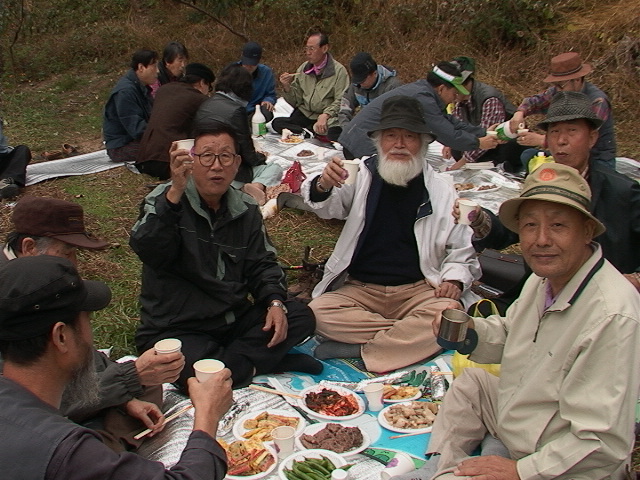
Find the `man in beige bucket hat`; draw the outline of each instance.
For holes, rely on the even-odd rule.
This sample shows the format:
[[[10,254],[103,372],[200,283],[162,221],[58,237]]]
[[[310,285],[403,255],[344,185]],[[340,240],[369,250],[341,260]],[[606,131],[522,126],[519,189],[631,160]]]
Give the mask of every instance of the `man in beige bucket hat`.
[[[640,337],[640,297],[632,286],[602,255],[601,247],[591,239],[604,231],[604,227],[588,210],[591,194],[588,184],[574,168],[558,164],[545,164],[528,177],[520,197],[506,201],[500,208],[500,219],[508,228],[519,231],[523,256],[535,273],[527,281],[518,300],[508,309],[505,317],[472,318],[470,326],[478,333],[479,342],[469,359],[481,363],[502,363],[500,379],[481,369],[467,369],[453,383],[436,418],[427,452],[431,457],[426,467],[403,478],[420,479],[478,478],[496,480],[558,478],[625,479],[634,443],[634,415],[640,378],[640,365],[637,361]],[[469,457],[487,434],[499,439],[507,449],[505,456],[492,455]],[[438,315],[432,325],[437,332],[440,319]]]
[[[559,92],[582,92],[590,98],[592,110],[603,122],[599,129],[599,134],[597,142],[591,150],[592,160],[597,163],[601,163],[611,168],[615,168],[616,144],[611,103],[607,95],[595,85],[585,80],[585,76],[593,71],[591,65],[583,62],[579,52],[567,52],[557,55],[551,59],[549,72],[543,81],[550,85],[545,91],[523,99],[516,112],[511,119],[511,127],[513,131],[517,130],[519,124],[524,122],[525,117],[535,114],[546,113],[555,94]],[[529,131],[519,135],[517,140],[520,145],[533,147],[532,155],[540,149],[546,149],[545,134]]]

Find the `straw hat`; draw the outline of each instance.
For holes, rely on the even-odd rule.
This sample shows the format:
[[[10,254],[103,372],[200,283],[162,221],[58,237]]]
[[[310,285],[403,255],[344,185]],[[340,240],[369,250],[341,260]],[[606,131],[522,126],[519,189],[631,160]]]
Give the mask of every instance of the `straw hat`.
[[[538,200],[567,205],[579,211],[596,223],[594,237],[601,235],[606,229],[602,223],[589,212],[591,200],[591,191],[589,185],[576,169],[557,163],[549,163],[541,166],[528,176],[525,181],[523,190],[520,196],[506,201],[502,204],[499,210],[499,218],[506,227],[517,233],[518,229],[518,215],[521,204],[527,200]]]

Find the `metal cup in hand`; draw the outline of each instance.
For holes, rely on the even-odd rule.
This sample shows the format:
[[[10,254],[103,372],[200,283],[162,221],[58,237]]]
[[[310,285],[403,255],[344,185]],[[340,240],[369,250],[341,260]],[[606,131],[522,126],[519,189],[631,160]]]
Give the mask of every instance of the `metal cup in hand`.
[[[474,329],[468,329],[468,325],[471,318],[468,314],[463,311],[456,309],[446,309],[441,314],[441,322],[437,338],[437,342],[441,347],[451,350],[457,350],[463,354],[471,353],[477,344],[477,335]]]

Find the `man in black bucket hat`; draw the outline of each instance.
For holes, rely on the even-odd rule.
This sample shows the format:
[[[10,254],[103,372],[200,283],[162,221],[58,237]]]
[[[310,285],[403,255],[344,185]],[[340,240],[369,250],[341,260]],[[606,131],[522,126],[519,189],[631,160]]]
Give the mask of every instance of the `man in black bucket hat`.
[[[602,163],[594,160],[591,154],[593,146],[597,141],[602,120],[592,111],[590,98],[580,92],[560,92],[553,99],[546,117],[539,125],[546,133],[546,141],[555,162],[575,168],[586,179],[593,193],[590,206],[590,212],[607,227],[607,231],[596,238],[602,248],[604,256],[640,291],[640,199],[640,185],[634,180],[611,169]],[[518,235],[505,227],[495,215],[484,208],[471,226],[474,231],[474,244],[479,251],[485,248],[501,249],[518,242]],[[511,292],[506,301],[511,302],[519,294],[520,283],[516,291]]]
[[[308,180],[303,186],[303,197],[320,217],[347,219],[334,251],[325,268],[324,276],[313,292],[314,300],[309,304],[316,316],[318,333],[324,341],[315,350],[316,358],[362,357],[367,369],[374,372],[388,371],[417,362],[440,351],[433,335],[426,326],[438,308],[451,300],[471,301],[470,284],[480,274],[467,228],[455,225],[448,216],[456,196],[453,186],[431,168],[425,159],[428,146],[435,138],[426,124],[420,102],[408,96],[392,96],[383,103],[379,123],[369,133],[379,154],[356,161],[354,165],[334,157],[319,176]]]
[[[640,376],[640,365],[637,360],[640,346],[640,297],[619,272],[604,258],[600,246],[593,240],[606,229],[590,212],[591,188],[576,169],[554,162],[541,166],[526,178],[521,195],[502,203],[499,214],[502,223],[519,234],[523,255],[533,270],[518,299],[504,314],[470,319],[468,326],[477,332],[479,342],[468,359],[482,364],[501,363],[500,378],[478,368],[467,368],[456,379],[444,398],[433,427],[427,451],[431,458],[420,470],[398,476],[395,480],[449,480],[467,478],[506,480],[543,479],[578,479],[627,480],[634,441],[634,420]],[[507,449],[500,453],[469,457],[487,436],[500,440]],[[433,324],[434,331],[439,330],[439,314]]]

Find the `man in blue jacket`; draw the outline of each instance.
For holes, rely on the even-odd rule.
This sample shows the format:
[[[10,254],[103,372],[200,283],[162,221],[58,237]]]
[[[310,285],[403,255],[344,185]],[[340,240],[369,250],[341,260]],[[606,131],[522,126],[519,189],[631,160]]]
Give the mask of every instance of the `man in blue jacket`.
[[[275,78],[272,69],[266,65],[260,63],[262,52],[262,48],[257,42],[250,42],[244,45],[242,53],[242,57],[239,63],[252,75],[253,81],[253,92],[252,97],[246,107],[248,114],[252,115],[259,104],[267,122],[272,120],[276,101],[275,82]]]
[[[138,157],[139,146],[150,116],[152,106],[151,85],[156,81],[158,73],[157,61],[158,57],[156,52],[149,50],[138,50],[133,55],[131,62],[131,68],[118,82],[111,93],[105,107],[103,119],[103,130],[104,140],[108,155],[115,162],[135,162]]]

